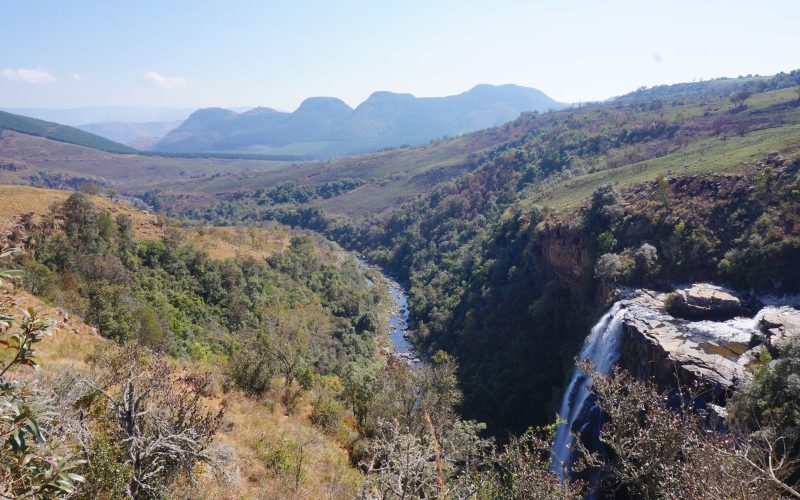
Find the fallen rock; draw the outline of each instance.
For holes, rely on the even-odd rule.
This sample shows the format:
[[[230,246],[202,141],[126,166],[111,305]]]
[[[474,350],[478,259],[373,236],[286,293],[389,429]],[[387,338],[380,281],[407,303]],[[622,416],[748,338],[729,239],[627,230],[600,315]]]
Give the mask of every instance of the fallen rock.
[[[734,317],[741,310],[741,302],[737,297],[720,287],[706,283],[694,284],[689,288],[676,290],[674,297],[669,305],[670,312],[676,315],[693,319],[702,319],[713,318],[717,319]]]

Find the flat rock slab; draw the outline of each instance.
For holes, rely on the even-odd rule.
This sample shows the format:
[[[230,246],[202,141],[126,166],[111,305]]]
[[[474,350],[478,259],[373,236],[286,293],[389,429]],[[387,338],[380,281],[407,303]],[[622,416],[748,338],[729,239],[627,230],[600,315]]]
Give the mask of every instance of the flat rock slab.
[[[691,384],[695,382],[708,382],[725,392],[734,388],[745,376],[744,367],[737,363],[739,356],[736,351],[741,351],[728,346],[726,342],[714,338],[698,335],[686,327],[687,322],[673,317],[663,311],[667,295],[644,291],[639,291],[627,301],[627,311],[624,319],[625,339],[622,363],[626,368],[635,370],[636,374],[641,378],[654,377],[659,385]]]

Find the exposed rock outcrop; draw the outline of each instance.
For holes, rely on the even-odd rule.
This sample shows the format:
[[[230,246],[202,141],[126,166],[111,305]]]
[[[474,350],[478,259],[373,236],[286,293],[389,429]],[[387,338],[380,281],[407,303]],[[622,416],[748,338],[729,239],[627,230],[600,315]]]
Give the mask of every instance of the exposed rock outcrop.
[[[568,227],[558,226],[542,225],[538,242],[538,247],[544,262],[549,267],[565,278],[571,280],[576,280],[589,266],[590,259],[587,250],[588,245],[579,232],[573,231]]]
[[[759,330],[756,334],[759,339],[765,344],[772,354],[778,356],[783,353],[789,342],[796,338],[800,338],[800,311],[790,307],[766,308],[760,316],[759,326]]]
[[[721,400],[745,378],[745,367],[737,362],[748,347],[750,334],[747,330],[747,325],[730,321],[717,323],[708,321],[693,322],[673,317],[665,311],[665,302],[668,295],[642,290],[637,292],[626,301],[628,310],[623,323],[624,338],[620,362],[621,366],[641,378],[652,378],[662,387],[703,385],[713,400]]]
[[[712,285],[701,284],[669,294],[643,290],[634,291],[624,302],[626,312],[623,322],[623,338],[620,365],[640,378],[653,378],[660,387],[697,386],[708,395],[707,400],[722,403],[729,394],[748,378],[750,365],[759,360],[764,349],[768,350],[773,357],[781,354],[791,340],[800,337],[800,311],[792,307],[771,305],[762,308],[754,317],[731,317],[737,313],[742,314],[741,301],[733,293]],[[682,297],[686,307],[697,309],[690,319],[673,316],[668,310],[672,311],[676,297]],[[715,317],[717,320],[699,319],[703,315]]]

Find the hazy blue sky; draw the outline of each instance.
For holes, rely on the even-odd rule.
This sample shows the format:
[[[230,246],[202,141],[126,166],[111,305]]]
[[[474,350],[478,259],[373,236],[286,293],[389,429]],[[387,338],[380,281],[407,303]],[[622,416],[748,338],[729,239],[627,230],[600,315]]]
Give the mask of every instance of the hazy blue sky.
[[[509,1],[435,0],[219,1],[129,0],[0,0],[0,107],[67,107],[91,105],[145,105],[186,107],[263,105],[292,110],[307,96],[334,95],[355,106],[375,90],[409,92],[421,97],[457,94],[479,83],[514,83],[539,88],[560,101],[600,100],[641,86],[752,73],[768,74],[800,68],[800,1],[796,0],[618,0],[529,0]]]

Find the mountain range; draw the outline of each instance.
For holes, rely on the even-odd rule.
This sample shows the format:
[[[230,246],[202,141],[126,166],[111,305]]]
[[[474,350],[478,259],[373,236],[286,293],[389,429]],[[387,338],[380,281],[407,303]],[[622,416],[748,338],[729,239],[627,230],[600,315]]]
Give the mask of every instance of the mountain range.
[[[479,85],[464,93],[446,97],[416,97],[410,94],[377,91],[354,109],[338,98],[328,97],[313,97],[306,100],[292,113],[261,107],[240,113],[222,108],[206,108],[197,111],[153,146],[154,151],[176,153],[200,153],[207,152],[277,154],[322,158],[358,153],[390,147],[419,144],[446,136],[452,136],[502,124],[516,118],[521,112],[557,110],[569,106],[552,99],[539,90],[515,85]]]

